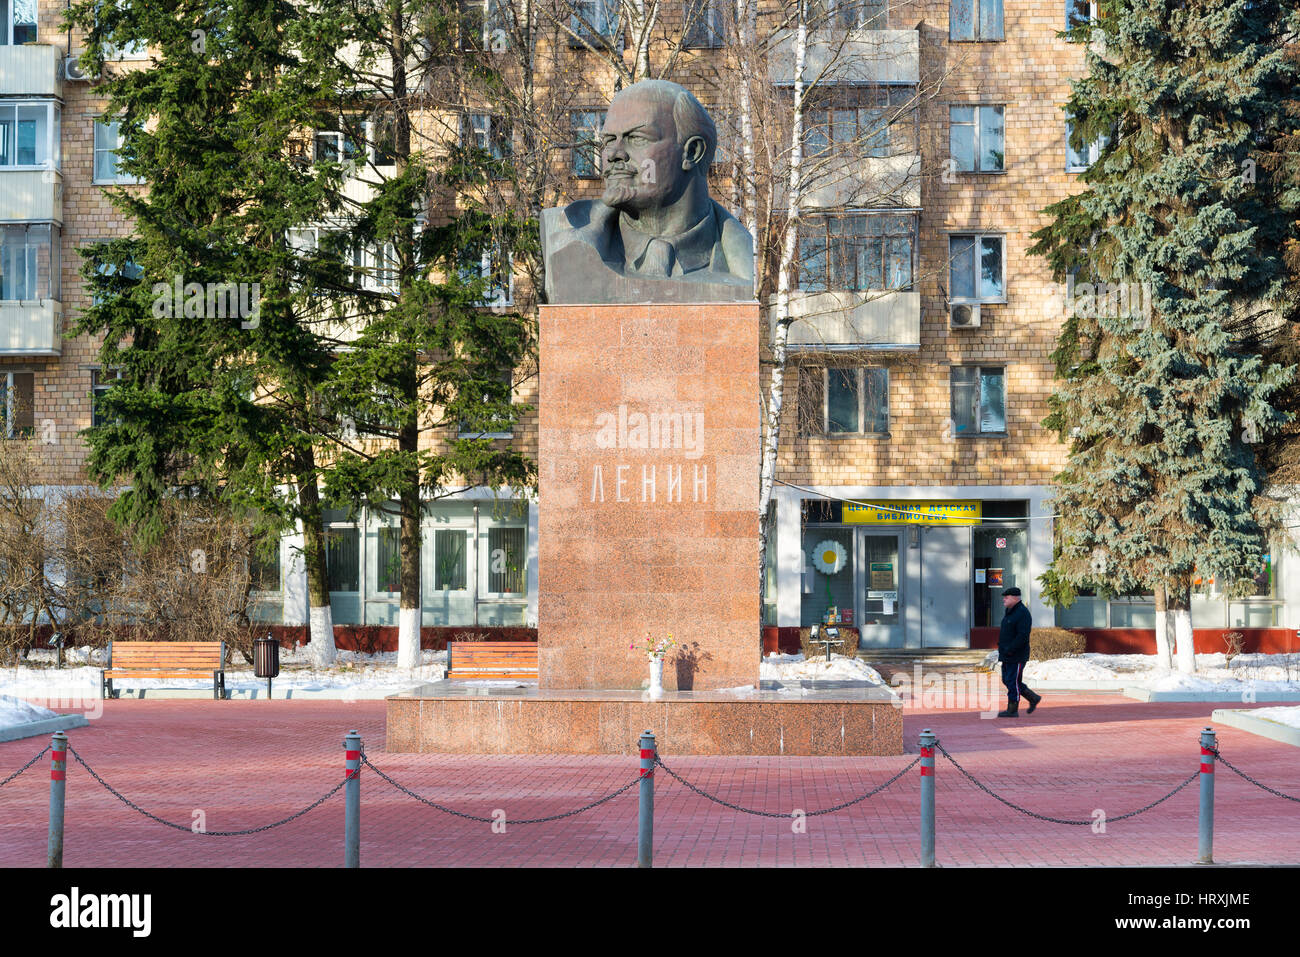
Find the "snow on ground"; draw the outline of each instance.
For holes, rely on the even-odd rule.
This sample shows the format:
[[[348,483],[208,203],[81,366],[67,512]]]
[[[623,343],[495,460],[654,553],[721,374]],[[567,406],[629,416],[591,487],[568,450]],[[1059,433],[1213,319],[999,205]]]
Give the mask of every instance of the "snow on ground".
[[[1300,729],[1300,705],[1291,707],[1273,707],[1254,709],[1244,712],[1235,712],[1239,714],[1247,714],[1252,718],[1260,718],[1284,725],[1291,728]]]
[[[57,717],[56,713],[48,709],[33,705],[27,702],[5,694],[0,694],[0,729],[3,729]]]
[[[827,662],[823,654],[807,661],[802,654],[788,655],[773,653],[763,658],[760,667],[760,680],[769,680],[785,682],[812,679],[844,681],[861,681],[873,684],[885,685],[883,677],[865,662],[855,657],[833,654],[831,661]]]
[[[423,683],[440,680],[445,676],[446,652],[422,651],[422,664],[416,668],[396,668],[396,652],[369,654],[341,650],[333,667],[318,670],[312,667],[305,650],[282,649],[280,653],[281,674],[272,681],[276,695],[290,689],[306,691],[361,689],[402,691]],[[56,669],[56,652],[44,649],[33,651],[27,661],[17,667],[0,667],[0,694],[32,698],[99,698],[103,652],[97,649],[74,648],[65,652],[65,668]],[[119,689],[211,689],[211,679],[134,679],[114,682]],[[255,677],[252,668],[237,657],[225,674],[226,688],[232,691],[266,689],[266,679]]]
[[[1196,655],[1196,673],[1190,675],[1157,666],[1155,655],[1109,655],[1086,653],[1076,657],[1029,663],[1024,672],[1025,681],[1122,680],[1126,687],[1143,688],[1154,691],[1235,691],[1253,688],[1256,692],[1300,691],[1300,654],[1241,654],[1228,661],[1223,653]]]

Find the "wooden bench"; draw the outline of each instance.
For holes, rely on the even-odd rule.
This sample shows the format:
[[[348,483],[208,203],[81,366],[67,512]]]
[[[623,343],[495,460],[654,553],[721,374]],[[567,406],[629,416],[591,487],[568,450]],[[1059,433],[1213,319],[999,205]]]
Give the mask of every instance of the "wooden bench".
[[[159,679],[212,678],[214,699],[225,698],[224,670],[225,646],[224,641],[204,642],[160,642],[134,641],[109,643],[107,665],[101,676],[101,693],[104,698],[119,696],[113,687],[113,679],[144,678]]]
[[[536,642],[449,642],[446,678],[463,680],[482,679],[538,679],[538,646]]]

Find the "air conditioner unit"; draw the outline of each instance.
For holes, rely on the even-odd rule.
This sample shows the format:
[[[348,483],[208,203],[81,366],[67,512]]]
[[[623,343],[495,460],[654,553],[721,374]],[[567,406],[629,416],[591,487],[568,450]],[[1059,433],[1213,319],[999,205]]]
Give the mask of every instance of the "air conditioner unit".
[[[79,60],[80,54],[73,54],[65,57],[64,66],[64,75],[66,80],[72,82],[91,82],[99,79],[98,75],[93,75],[87,74],[79,64]]]
[[[981,323],[980,314],[980,305],[976,303],[950,303],[950,329],[971,329],[980,327]]]

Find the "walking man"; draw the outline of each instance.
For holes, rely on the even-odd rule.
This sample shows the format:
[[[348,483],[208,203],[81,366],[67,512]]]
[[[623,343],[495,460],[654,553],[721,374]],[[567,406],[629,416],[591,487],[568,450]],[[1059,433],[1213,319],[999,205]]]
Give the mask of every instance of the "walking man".
[[[1002,680],[1008,690],[1008,704],[1006,710],[999,712],[998,717],[1017,717],[1019,700],[1022,695],[1029,702],[1028,713],[1032,714],[1042,698],[1023,683],[1023,667],[1029,659],[1030,647],[1031,616],[1021,600],[1021,590],[1015,586],[1004,590],[1003,599],[1005,613],[1001,623],[998,644],[999,659],[1002,671]]]

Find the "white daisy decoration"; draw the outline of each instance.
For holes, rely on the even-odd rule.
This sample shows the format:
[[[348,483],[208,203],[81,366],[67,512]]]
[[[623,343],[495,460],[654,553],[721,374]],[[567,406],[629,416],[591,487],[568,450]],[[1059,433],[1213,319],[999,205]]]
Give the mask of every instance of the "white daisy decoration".
[[[847,558],[847,551],[841,543],[828,539],[816,544],[812,555],[814,567],[823,574],[830,575],[836,574],[844,568]]]

